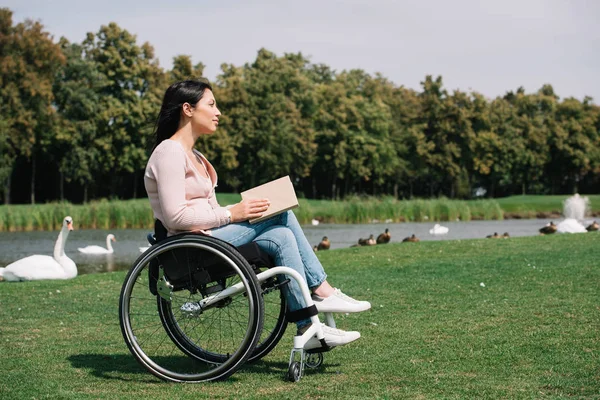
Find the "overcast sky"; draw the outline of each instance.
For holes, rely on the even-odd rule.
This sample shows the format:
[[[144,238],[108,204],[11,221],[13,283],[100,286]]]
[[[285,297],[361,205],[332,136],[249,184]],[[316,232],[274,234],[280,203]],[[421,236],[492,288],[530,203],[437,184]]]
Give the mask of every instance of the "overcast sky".
[[[173,55],[190,54],[194,63],[201,62],[206,65],[205,74],[211,80],[218,74],[222,63],[231,63],[238,66],[254,60],[261,46],[281,56],[284,52],[301,52],[314,63],[323,63],[338,71],[359,68],[371,74],[379,72],[396,84],[418,89],[426,74],[442,75],[446,88],[480,92],[489,97],[494,97],[521,86],[532,93],[549,82],[561,98],[592,96],[596,104],[600,104],[600,1],[590,0],[342,0],[184,1],[174,3],[163,0],[95,0],[3,0],[0,5],[14,11],[14,23],[29,18],[41,21],[57,41],[62,35],[74,42],[81,42],[87,32],[97,32],[100,26],[113,21],[137,36],[139,43],[146,41],[153,45],[162,67],[171,68]]]

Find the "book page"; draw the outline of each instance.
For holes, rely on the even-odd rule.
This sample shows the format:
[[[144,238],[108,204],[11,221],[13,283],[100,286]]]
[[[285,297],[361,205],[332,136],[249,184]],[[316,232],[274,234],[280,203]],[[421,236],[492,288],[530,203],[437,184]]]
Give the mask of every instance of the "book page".
[[[265,198],[270,200],[270,206],[260,218],[256,218],[249,221],[251,224],[260,222],[266,219],[284,212],[293,208],[298,207],[298,202],[293,185],[289,176],[283,177],[266,183],[240,193],[243,200],[244,199],[260,199]]]

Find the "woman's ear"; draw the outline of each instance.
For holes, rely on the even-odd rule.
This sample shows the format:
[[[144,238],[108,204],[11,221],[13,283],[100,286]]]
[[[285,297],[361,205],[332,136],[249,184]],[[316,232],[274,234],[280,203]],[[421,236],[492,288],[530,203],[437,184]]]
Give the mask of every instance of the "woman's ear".
[[[190,117],[192,116],[192,108],[190,104],[186,102],[186,103],[183,104],[182,108],[182,112],[185,116]]]

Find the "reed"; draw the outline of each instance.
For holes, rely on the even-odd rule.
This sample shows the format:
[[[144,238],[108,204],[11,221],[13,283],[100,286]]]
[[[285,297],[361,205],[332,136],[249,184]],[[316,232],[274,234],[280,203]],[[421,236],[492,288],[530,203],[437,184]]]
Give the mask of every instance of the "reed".
[[[442,221],[500,220],[505,218],[505,213],[510,212],[510,217],[532,218],[543,212],[550,210],[562,212],[562,201],[570,196],[515,196],[503,199],[455,200],[447,198],[400,200],[390,197],[351,196],[341,201],[299,199],[299,207],[293,210],[301,224],[308,224],[314,219],[329,223],[411,222]],[[153,229],[153,215],[147,199],[122,200],[108,200],[104,199],[82,205],[78,205],[62,202],[34,205],[9,205],[0,206],[0,231],[56,230],[60,228],[63,218],[67,215],[71,215],[77,228],[92,229]],[[221,205],[238,203],[241,199],[239,194],[225,193],[216,195]],[[589,195],[593,213],[599,213],[600,196]]]

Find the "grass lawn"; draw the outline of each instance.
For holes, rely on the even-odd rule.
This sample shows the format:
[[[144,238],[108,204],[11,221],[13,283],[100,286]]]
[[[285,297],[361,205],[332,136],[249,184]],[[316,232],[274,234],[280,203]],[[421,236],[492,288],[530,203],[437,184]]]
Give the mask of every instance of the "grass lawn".
[[[291,346],[292,328],[273,352],[260,362],[246,366],[224,382],[192,385],[163,383],[138,366],[123,342],[118,322],[118,298],[124,272],[80,276],[70,281],[0,283],[0,349],[0,399],[62,398],[71,399],[127,398],[132,399],[272,398],[291,399],[313,398],[332,399],[407,399],[584,398],[600,398],[600,302],[599,233],[529,237],[495,240],[433,241],[417,243],[395,243],[367,248],[344,249],[318,253],[333,283],[349,294],[372,301],[372,311],[337,316],[338,327],[359,330],[363,337],[354,343],[326,354],[322,368],[308,372],[298,384],[283,381]]]
[[[505,213],[513,213],[520,214],[524,217],[533,217],[539,212],[551,212],[562,213],[563,209],[563,202],[571,195],[517,195],[508,197],[495,199]],[[600,195],[582,195],[582,197],[587,197],[590,204],[590,211],[596,214],[600,214]]]

